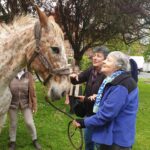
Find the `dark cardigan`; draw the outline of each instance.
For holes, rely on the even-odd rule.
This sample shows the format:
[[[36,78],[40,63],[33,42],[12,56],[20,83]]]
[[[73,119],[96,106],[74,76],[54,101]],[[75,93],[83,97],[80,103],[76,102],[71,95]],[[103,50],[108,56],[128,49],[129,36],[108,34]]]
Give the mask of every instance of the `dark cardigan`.
[[[80,73],[78,77],[79,81],[75,80],[77,79],[71,78],[72,85],[73,84],[78,84],[86,82],[86,84],[84,94],[85,96],[84,103],[86,111],[86,116],[90,116],[93,115],[93,109],[94,101],[89,100],[88,97],[94,94],[97,94],[99,88],[101,84],[105,77],[105,75],[101,73],[97,73],[97,74],[94,78],[94,69],[95,68],[91,67],[90,68]]]

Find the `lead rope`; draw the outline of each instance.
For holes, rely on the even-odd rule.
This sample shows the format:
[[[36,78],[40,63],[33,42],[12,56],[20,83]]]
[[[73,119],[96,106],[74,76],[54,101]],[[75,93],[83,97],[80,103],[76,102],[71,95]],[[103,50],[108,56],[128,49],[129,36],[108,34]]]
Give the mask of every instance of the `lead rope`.
[[[83,146],[83,136],[82,129],[79,129],[80,133],[80,137],[81,143],[79,146],[80,147],[75,147],[77,146],[73,143],[72,138],[73,134],[74,136],[76,130],[78,129],[76,128],[75,127],[74,134],[73,132],[70,136],[70,132],[68,131],[70,131],[70,127],[72,123],[72,122],[74,119],[74,117],[73,117],[69,114],[63,111],[50,102],[49,98],[46,96],[45,97],[46,102],[48,102],[48,104],[52,106],[52,107],[65,115],[71,119],[71,120],[68,124],[68,128],[67,132],[68,138],[71,144],[75,150],[82,150]]]

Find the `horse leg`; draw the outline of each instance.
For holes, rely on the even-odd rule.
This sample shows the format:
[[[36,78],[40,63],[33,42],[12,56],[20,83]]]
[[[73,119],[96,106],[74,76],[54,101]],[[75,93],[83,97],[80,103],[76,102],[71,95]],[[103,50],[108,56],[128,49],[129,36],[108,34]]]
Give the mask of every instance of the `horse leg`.
[[[6,115],[10,105],[11,99],[11,94],[9,88],[7,87],[3,92],[3,94],[0,93],[0,134],[1,132],[1,131],[6,119]]]
[[[6,114],[2,114],[4,115],[0,115],[0,134],[1,132],[6,119]]]

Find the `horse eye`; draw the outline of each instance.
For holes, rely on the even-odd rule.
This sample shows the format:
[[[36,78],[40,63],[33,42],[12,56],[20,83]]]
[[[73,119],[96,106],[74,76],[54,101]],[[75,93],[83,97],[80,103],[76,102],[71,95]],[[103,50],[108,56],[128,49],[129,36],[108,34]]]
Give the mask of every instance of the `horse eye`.
[[[51,47],[52,51],[57,54],[59,54],[60,50],[58,47]]]

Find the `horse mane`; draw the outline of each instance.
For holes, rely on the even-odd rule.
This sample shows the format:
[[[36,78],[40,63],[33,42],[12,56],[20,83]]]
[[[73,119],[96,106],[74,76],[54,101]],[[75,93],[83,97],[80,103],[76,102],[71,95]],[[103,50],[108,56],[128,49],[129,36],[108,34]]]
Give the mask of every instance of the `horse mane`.
[[[20,32],[22,30],[26,30],[24,29],[29,27],[30,26],[34,24],[32,23],[34,23],[36,19],[30,16],[31,15],[27,15],[25,16],[19,16],[15,17],[13,21],[11,22],[13,23],[8,24],[2,23],[0,24],[0,28],[1,32],[0,33],[0,40],[2,41],[7,37],[8,39],[8,33],[9,35],[16,32]]]
[[[11,42],[16,36],[20,34],[26,30],[33,28],[36,21],[37,23],[38,19],[29,15],[25,15],[27,16],[23,16],[15,17],[12,23],[7,25],[8,24],[1,23],[0,26],[0,44],[1,42],[0,47],[0,51],[2,54],[5,50],[6,52],[6,44],[9,43],[7,44],[11,43]],[[61,29],[55,21],[53,17],[51,15],[48,19],[48,27],[52,32],[53,36],[55,36],[55,37],[59,35],[59,38],[60,36],[62,40],[64,40],[64,36],[62,31]]]
[[[0,40],[1,42],[5,41],[6,43],[6,37],[8,40],[8,36],[11,36],[9,35],[17,32],[22,32],[20,31],[24,30],[29,27],[33,26],[38,19],[34,17],[34,19],[31,15],[27,15],[25,16],[19,16],[15,17],[11,24],[6,25],[8,24],[2,23],[0,25]],[[55,32],[56,35],[61,34],[62,39],[64,39],[64,35],[61,29],[57,23],[55,21],[53,16],[50,16],[48,19],[48,24],[50,27],[50,28],[52,27],[54,32]]]

